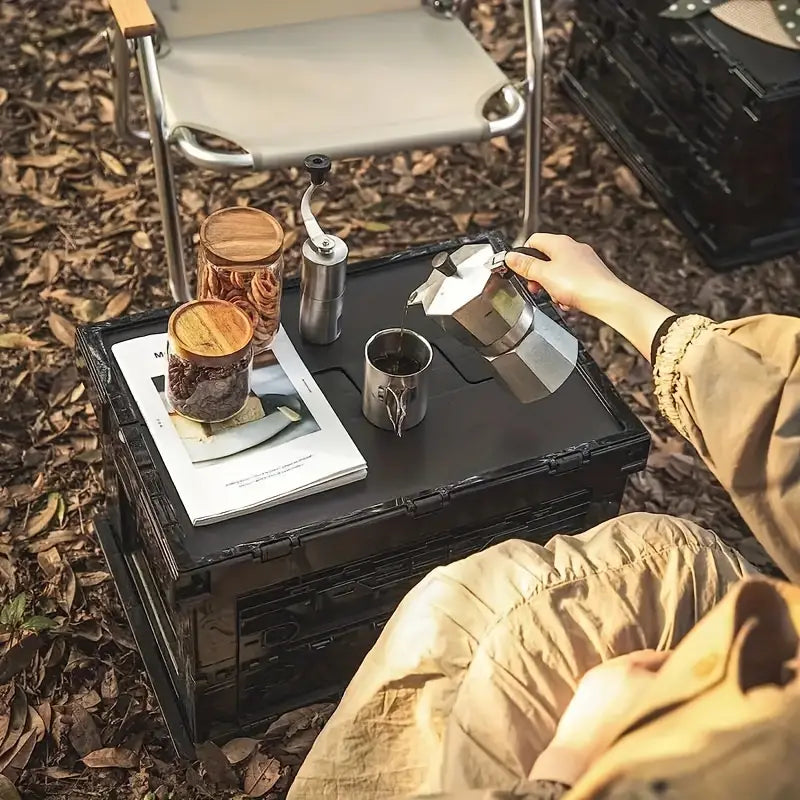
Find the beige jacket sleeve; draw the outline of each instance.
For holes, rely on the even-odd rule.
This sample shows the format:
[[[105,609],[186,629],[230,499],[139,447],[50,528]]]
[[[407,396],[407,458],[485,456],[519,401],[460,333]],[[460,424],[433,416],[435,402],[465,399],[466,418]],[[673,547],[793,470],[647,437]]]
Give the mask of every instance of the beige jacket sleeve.
[[[654,365],[655,392],[662,413],[692,444],[732,498],[746,524],[791,581],[800,583],[800,318],[774,315],[763,315],[720,323],[692,314],[674,321],[659,345]]]

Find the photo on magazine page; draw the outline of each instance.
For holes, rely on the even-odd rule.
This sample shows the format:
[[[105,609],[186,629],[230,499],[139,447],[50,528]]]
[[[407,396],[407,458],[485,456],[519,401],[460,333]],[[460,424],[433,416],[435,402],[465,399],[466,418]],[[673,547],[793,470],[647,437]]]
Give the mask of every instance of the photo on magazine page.
[[[165,394],[164,376],[154,376],[152,381],[175,429],[192,463],[200,467],[255,447],[265,451],[320,430],[318,423],[298,393],[295,387],[270,350],[254,359],[250,396],[244,408],[231,419],[220,423],[201,423],[187,419],[171,409]]]

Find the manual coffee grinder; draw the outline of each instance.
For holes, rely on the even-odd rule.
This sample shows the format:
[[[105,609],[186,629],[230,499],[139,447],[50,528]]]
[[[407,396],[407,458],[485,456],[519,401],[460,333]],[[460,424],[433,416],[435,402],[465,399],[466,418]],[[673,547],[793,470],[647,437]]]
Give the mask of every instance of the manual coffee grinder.
[[[324,185],[331,168],[331,159],[323,155],[312,155],[305,158],[304,165],[310,177],[310,183],[301,200],[301,215],[308,237],[302,247],[301,290],[299,325],[300,333],[304,340],[312,344],[324,345],[333,343],[341,334],[341,318],[343,310],[347,265],[349,251],[347,245],[340,237],[324,232],[313,213],[311,206],[311,200],[315,192]]]
[[[577,360],[578,342],[570,332],[539,309],[519,280],[505,265],[506,251],[497,253],[488,245],[464,245],[451,253],[441,252],[434,257],[430,277],[409,296],[408,305],[421,305],[426,315],[461,342],[479,352],[501,381],[520,402],[529,403],[547,397],[558,389],[573,371]],[[535,251],[519,248],[515,251],[546,257]]]

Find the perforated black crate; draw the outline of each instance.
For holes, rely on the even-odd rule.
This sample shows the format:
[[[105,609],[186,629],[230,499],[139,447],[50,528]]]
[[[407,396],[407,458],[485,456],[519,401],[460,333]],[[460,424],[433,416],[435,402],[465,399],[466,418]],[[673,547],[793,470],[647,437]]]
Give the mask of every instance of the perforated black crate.
[[[707,14],[690,21],[664,19],[657,15],[664,5],[658,0],[579,0],[567,64],[561,82],[570,96],[645,183],[661,205],[713,267],[723,269],[796,250],[800,244],[800,54],[769,45],[735,31]]]
[[[78,333],[79,360],[102,427],[108,506],[97,528],[168,725],[179,749],[189,755],[193,742],[256,729],[284,710],[336,696],[346,685],[402,596],[431,569],[512,537],[544,542],[557,532],[575,533],[617,513],[628,475],[645,466],[650,437],[582,348],[576,371],[554,396],[532,405],[521,405],[494,381],[483,360],[420,315],[410,315],[409,324],[428,338],[434,348],[428,412],[424,422],[399,439],[366,423],[360,412],[363,346],[370,333],[393,323],[411,289],[427,277],[433,253],[471,241],[462,238],[352,267],[348,281],[345,333],[330,347],[307,346],[297,337],[298,290],[293,282],[284,291],[283,322],[298,351],[369,464],[369,475],[364,481],[250,515],[199,528],[192,528],[146,427],[110,352],[116,341],[165,330],[168,310],[83,328]],[[539,307],[562,324],[560,316],[545,298]],[[496,237],[488,237],[496,250],[504,246]]]

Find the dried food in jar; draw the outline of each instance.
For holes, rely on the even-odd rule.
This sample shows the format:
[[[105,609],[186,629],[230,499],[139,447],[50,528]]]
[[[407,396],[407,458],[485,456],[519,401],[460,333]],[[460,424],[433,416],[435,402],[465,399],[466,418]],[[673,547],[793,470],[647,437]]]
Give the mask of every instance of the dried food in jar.
[[[166,395],[171,406],[179,414],[193,420],[206,423],[219,422],[235,416],[245,405],[249,396],[253,349],[253,325],[248,315],[232,304],[219,300],[199,300],[181,306],[170,316],[167,349]]]
[[[257,354],[269,348],[280,323],[280,308],[283,278],[283,231],[279,223],[270,215],[257,209],[243,207],[224,208],[210,215],[201,226],[198,256],[198,297],[203,298],[219,298],[231,303],[249,315],[254,327],[254,350]]]

